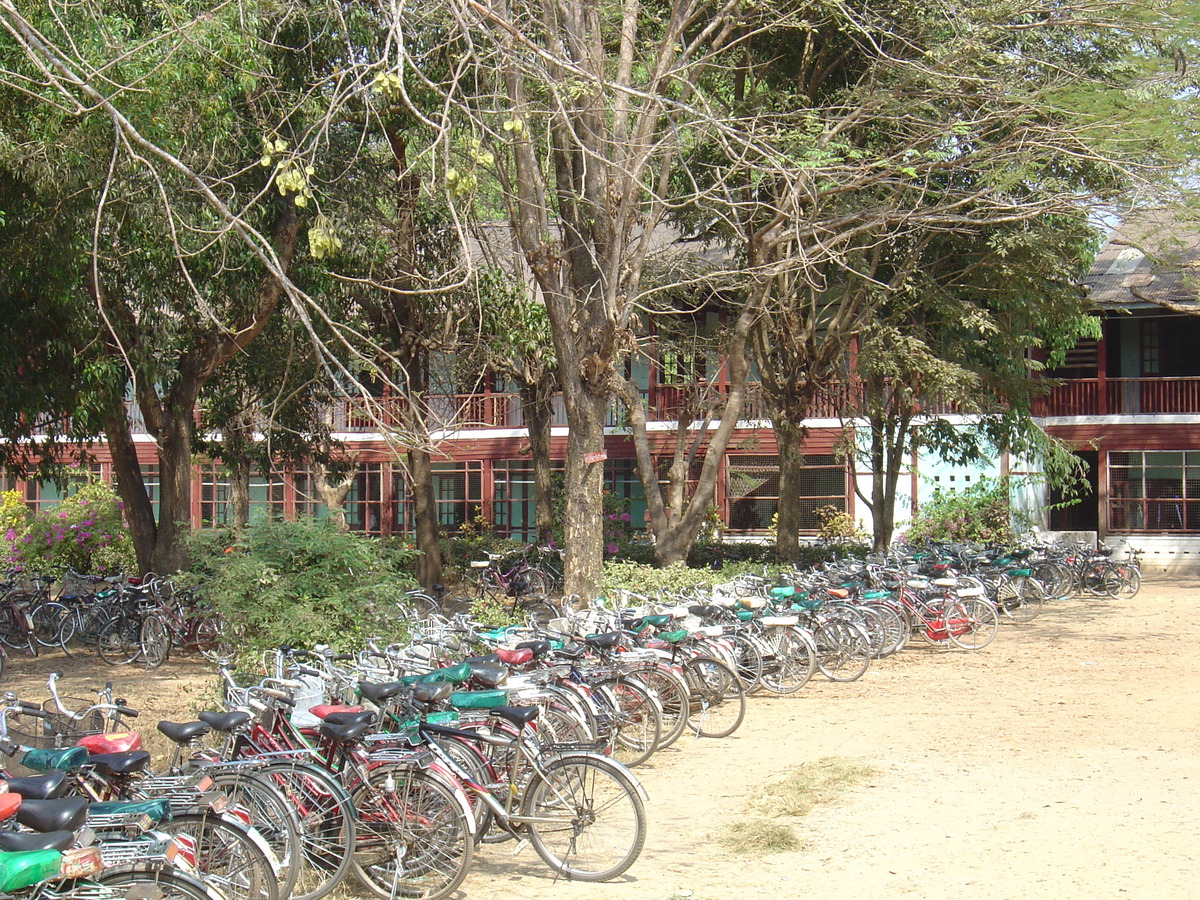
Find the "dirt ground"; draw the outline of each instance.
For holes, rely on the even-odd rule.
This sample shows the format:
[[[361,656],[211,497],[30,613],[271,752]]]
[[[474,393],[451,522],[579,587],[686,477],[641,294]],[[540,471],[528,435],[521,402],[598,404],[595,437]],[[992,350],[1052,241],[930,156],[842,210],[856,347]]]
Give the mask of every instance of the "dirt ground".
[[[1079,898],[1200,898],[1200,659],[1194,649],[1200,636],[1200,581],[1149,582],[1133,601],[1061,600],[1026,627],[1005,627],[989,647],[975,654],[913,642],[905,652],[875,664],[859,683],[831,684],[817,677],[800,693],[788,698],[752,697],[742,729],[722,741],[683,740],[637,771],[649,795],[649,839],[641,858],[623,879],[602,885],[556,882],[529,848],[514,858],[509,844],[483,847],[460,896],[477,900],[514,896],[538,900],[759,900],[764,897]],[[824,756],[870,765],[874,775],[792,825],[804,843],[801,850],[755,858],[734,856],[723,845],[724,828],[743,814],[744,798],[771,778]],[[44,672],[62,666],[66,693],[82,697],[109,677],[143,714],[137,724],[149,732],[160,718],[182,719],[210,693],[202,664],[181,661],[155,673],[75,663],[61,658],[11,659],[5,685],[29,697],[44,697]]]

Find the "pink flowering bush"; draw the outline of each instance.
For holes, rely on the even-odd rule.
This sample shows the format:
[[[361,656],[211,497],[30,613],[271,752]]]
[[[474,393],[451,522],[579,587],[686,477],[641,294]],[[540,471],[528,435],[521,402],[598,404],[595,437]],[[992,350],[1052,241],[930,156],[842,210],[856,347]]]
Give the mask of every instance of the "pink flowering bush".
[[[905,535],[906,543],[919,545],[929,541],[939,541],[1001,545],[1010,544],[1014,538],[1010,522],[1009,484],[1006,479],[992,479],[984,478],[971,487],[957,491],[936,491],[931,501],[923,503]]]
[[[23,527],[16,525],[5,528],[8,564],[35,571],[60,571],[69,567],[80,573],[109,574],[136,570],[135,560],[132,546],[115,492],[108,484],[92,482],[82,486],[55,507],[28,516]]]

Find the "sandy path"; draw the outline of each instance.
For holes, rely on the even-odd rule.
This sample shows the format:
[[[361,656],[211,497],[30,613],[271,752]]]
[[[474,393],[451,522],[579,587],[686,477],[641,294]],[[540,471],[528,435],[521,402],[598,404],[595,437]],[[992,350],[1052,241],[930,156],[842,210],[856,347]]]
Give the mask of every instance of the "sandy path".
[[[532,900],[744,900],[794,896],[968,898],[1200,897],[1200,662],[1197,658],[1199,582],[1147,583],[1138,599],[1126,602],[1065,601],[1052,605],[1029,627],[1005,627],[991,646],[976,654],[928,647],[918,640],[898,656],[876,663],[861,681],[847,685],[814,680],[793,698],[752,697],[745,724],[734,737],[720,741],[683,741],[637,771],[649,794],[650,835],[642,858],[621,881],[602,885],[556,882],[529,848],[513,859],[510,844],[484,847],[459,896],[473,900],[514,897]],[[825,755],[848,758],[873,766],[876,776],[796,824],[804,849],[757,859],[736,857],[722,846],[723,828],[740,817],[745,796],[774,774]],[[206,679],[198,665],[182,663],[155,674],[74,664],[62,659],[13,661],[6,682],[32,697],[44,693],[42,672],[54,664],[68,669],[68,692],[79,695],[108,677],[145,712],[137,724],[149,732],[160,717],[179,718],[204,702]]]
[[[469,898],[577,898],[581,900],[661,900],[688,892],[698,900],[810,895],[864,898],[904,896],[993,898],[1200,897],[1200,738],[1200,664],[1195,653],[1197,585],[1149,584],[1129,603],[1061,602],[1027,627],[1006,627],[986,650],[974,654],[928,647],[917,641],[902,654],[874,665],[860,682],[843,686],[816,679],[791,698],[753,698],[742,730],[725,741],[685,741],[638,771],[649,794],[650,837],[644,855],[623,881],[604,885],[554,883],[529,849],[514,861],[504,845],[485,849],[463,892]],[[825,756],[849,757],[875,767],[877,774],[832,806],[819,808],[797,826],[805,849],[758,859],[735,858],[721,846],[723,828],[741,816],[742,801],[755,786],[788,767]]]

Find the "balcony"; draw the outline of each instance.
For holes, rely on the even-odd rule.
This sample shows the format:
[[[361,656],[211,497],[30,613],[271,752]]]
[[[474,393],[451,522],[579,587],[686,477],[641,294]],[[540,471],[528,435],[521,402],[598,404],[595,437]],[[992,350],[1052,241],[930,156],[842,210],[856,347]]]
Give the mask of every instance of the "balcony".
[[[1085,416],[1169,414],[1200,414],[1200,377],[1161,377],[1157,378],[1091,378],[1066,380],[1052,387],[1049,393],[1037,401],[1034,408],[1035,415],[1072,417]]]

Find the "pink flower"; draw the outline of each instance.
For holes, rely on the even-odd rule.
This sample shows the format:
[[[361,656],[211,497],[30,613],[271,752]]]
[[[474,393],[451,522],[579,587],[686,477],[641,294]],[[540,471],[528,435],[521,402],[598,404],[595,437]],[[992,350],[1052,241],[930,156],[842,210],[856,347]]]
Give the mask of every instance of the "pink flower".
[[[611,554],[615,554],[618,552],[619,548],[617,544],[612,542],[608,542],[605,549],[607,553]]]

